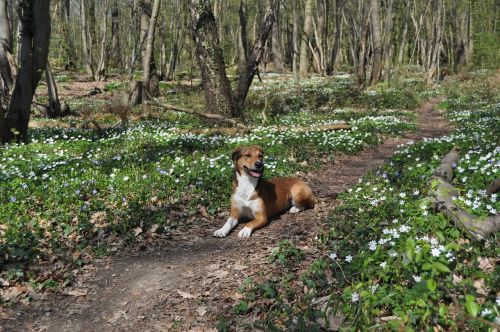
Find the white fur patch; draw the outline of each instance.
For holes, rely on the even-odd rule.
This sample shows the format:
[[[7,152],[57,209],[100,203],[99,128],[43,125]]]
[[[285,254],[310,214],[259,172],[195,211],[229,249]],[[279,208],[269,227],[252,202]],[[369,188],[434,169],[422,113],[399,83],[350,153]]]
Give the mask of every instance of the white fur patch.
[[[245,227],[239,232],[238,236],[241,238],[249,238],[251,236],[252,232],[252,231],[249,227]]]
[[[250,219],[255,218],[256,212],[261,208],[260,199],[249,199],[254,195],[258,180],[258,179],[251,177],[245,173],[240,174],[236,174],[237,178],[238,185],[236,188],[232,198],[236,208],[239,210],[241,217],[245,217]]]
[[[300,208],[295,206],[292,206],[289,211],[291,213],[297,213],[303,210],[303,209]]]
[[[231,230],[238,224],[238,220],[231,217],[229,217],[227,221],[222,228],[219,229],[214,232],[214,236],[217,237],[226,237]]]

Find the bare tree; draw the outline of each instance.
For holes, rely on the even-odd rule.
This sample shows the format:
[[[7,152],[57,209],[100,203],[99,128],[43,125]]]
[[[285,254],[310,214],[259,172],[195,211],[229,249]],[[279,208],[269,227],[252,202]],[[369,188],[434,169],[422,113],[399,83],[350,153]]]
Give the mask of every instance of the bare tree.
[[[37,86],[46,67],[49,48],[51,30],[50,11],[50,1],[35,1],[23,0],[19,5],[21,32],[21,47],[20,52],[21,64],[12,95],[5,117],[0,117],[0,138],[3,143],[9,142],[15,139],[22,141],[27,141],[27,133],[31,110],[31,105],[34,93]]]
[[[12,52],[12,33],[10,27],[7,9],[7,0],[0,0],[0,104],[2,104],[2,99],[9,94],[13,87],[14,83],[15,68],[14,59]]]
[[[280,0],[275,0],[279,3],[277,5],[276,20],[273,25],[272,29],[271,40],[272,53],[273,59],[274,69],[279,72],[283,72],[283,63],[282,50],[280,42],[280,18],[279,20],[280,12]]]
[[[304,17],[304,25],[302,38],[301,42],[300,55],[299,72],[301,77],[307,77],[308,75],[309,59],[309,55],[308,51],[309,47],[309,38],[311,38],[312,28],[313,30],[312,21],[312,12],[313,0],[306,0],[305,6]]]
[[[101,36],[101,46],[99,62],[97,68],[95,75],[95,81],[102,81],[106,79],[106,68],[108,60],[107,39],[107,25],[108,19],[107,21],[108,16],[109,2],[108,0],[104,0],[103,5],[104,9],[104,13],[102,21]]]
[[[190,10],[191,10],[193,37],[195,43],[197,60],[200,68],[202,80],[202,84],[205,96],[206,106],[207,111],[211,113],[217,113],[229,116],[238,116],[240,113],[237,104],[234,99],[229,81],[226,74],[222,50],[219,44],[218,30],[215,17],[212,12],[209,0],[191,0]]]
[[[80,0],[80,10],[81,28],[82,48],[84,61],[86,70],[88,75],[94,76],[93,59],[92,54],[91,43],[89,37],[89,27],[87,17],[87,13],[86,6],[88,0]]]
[[[152,64],[153,60],[153,56],[154,40],[156,23],[160,6],[161,0],[154,0],[146,37],[146,44],[145,51],[143,57],[143,79],[142,83],[143,87],[143,93],[142,100],[148,100],[154,97],[158,94],[158,78],[156,73],[155,68]]]
[[[272,2],[272,6],[267,11],[263,21],[259,29],[260,32],[249,54],[247,62],[243,72],[240,73],[236,93],[236,97],[234,96],[226,74],[223,55],[219,44],[218,31],[215,18],[211,10],[210,0],[191,0],[191,5],[190,7],[192,19],[193,38],[196,46],[196,54],[202,77],[202,84],[205,96],[207,110],[211,113],[217,113],[229,116],[236,117],[240,116],[251,83],[263,56],[267,39],[271,31],[273,23],[275,18],[276,2]]]
[[[118,4],[118,0],[112,0],[111,11],[111,40],[110,63],[111,66],[117,68],[121,66],[123,62],[121,49],[120,36],[120,20],[119,22],[120,14]]]
[[[379,0],[370,0],[370,17],[372,37],[372,70],[371,74],[370,85],[375,85],[379,81],[382,69],[382,62],[383,50],[381,29],[380,12],[380,5]]]

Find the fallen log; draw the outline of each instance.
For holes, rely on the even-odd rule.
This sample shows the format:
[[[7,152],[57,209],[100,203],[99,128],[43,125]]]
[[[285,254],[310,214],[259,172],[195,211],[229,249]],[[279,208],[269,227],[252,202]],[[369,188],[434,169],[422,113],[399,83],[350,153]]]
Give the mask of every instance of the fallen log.
[[[230,118],[225,117],[221,115],[217,114],[201,112],[184,108],[178,106],[167,104],[160,104],[156,102],[152,101],[145,101],[144,103],[149,105],[155,107],[186,113],[196,115],[208,119],[215,120],[227,123],[241,129],[246,129],[247,127],[238,121]]]
[[[481,239],[492,233],[500,231],[500,217],[498,214],[494,216],[489,216],[485,218],[480,218],[472,215],[465,210],[457,206],[451,198],[459,196],[459,190],[449,183],[453,180],[453,164],[457,162],[459,158],[458,150],[454,148],[442,159],[441,163],[436,169],[431,180],[431,188],[429,193],[429,197],[434,204],[435,210],[441,212],[449,218],[454,224],[467,230],[471,235],[477,239]]]

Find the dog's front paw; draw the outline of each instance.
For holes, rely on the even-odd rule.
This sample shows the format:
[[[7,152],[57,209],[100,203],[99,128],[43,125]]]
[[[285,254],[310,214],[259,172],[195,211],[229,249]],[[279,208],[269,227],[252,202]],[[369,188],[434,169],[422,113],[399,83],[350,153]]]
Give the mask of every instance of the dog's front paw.
[[[250,227],[245,227],[239,232],[238,236],[241,238],[248,238],[250,237],[252,233],[252,229],[248,228]]]
[[[302,211],[303,210],[295,206],[292,206],[289,211],[291,213],[297,213]]]
[[[215,231],[213,235],[216,237],[226,237],[230,230],[224,227],[221,228]]]

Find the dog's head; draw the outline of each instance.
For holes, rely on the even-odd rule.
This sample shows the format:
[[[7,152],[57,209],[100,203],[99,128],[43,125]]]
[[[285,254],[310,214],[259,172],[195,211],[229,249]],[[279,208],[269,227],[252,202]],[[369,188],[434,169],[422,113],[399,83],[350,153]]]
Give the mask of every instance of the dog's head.
[[[239,147],[233,151],[232,158],[236,172],[239,174],[248,174],[249,176],[257,179],[261,177],[264,169],[263,154],[262,148],[253,144],[252,146],[245,146]]]

